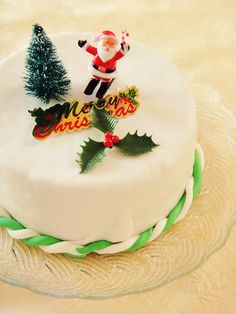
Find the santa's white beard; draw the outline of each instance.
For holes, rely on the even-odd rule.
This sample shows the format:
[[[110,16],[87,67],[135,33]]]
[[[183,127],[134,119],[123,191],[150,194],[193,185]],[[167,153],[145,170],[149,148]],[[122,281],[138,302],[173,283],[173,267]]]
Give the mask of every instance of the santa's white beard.
[[[117,50],[116,46],[115,48],[109,48],[109,51],[105,50],[107,48],[103,47],[105,46],[99,45],[97,49],[97,51],[98,55],[103,62],[105,62],[109,60],[114,56],[117,51]]]

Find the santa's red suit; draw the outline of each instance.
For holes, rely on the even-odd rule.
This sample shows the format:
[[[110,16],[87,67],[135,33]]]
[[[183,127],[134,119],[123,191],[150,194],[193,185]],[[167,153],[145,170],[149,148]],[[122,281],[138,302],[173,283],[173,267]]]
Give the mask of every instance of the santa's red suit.
[[[93,55],[94,55],[94,60],[93,58],[92,64],[89,65],[89,70],[93,77],[97,79],[102,79],[102,81],[108,81],[108,82],[115,78],[117,76],[116,65],[116,61],[123,57],[125,55],[126,51],[121,49],[115,53],[115,55],[110,59],[104,62],[103,62],[99,56],[96,48],[88,44],[86,44],[84,48],[87,52]]]
[[[104,31],[98,35],[95,41],[99,41],[102,46],[110,46],[109,50],[107,55],[104,50],[98,50],[102,47],[99,45],[98,48],[92,46],[85,40],[79,40],[78,45],[94,56],[92,63],[88,67],[92,77],[90,81],[84,90],[84,94],[91,95],[95,89],[97,85],[101,82],[98,91],[97,89],[96,97],[100,99],[104,97],[105,94],[110,87],[114,79],[117,75],[116,68],[116,62],[126,54],[129,50],[129,45],[122,41],[120,50],[116,51],[114,50],[118,43],[118,41],[114,33],[110,31]],[[108,53],[110,49],[111,54]]]

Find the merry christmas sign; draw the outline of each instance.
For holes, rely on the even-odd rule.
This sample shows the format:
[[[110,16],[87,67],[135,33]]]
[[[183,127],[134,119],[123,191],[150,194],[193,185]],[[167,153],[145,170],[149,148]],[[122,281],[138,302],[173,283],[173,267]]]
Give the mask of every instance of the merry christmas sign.
[[[44,140],[54,133],[58,134],[62,134],[66,132],[73,132],[90,127],[90,114],[94,105],[98,109],[104,109],[109,112],[113,116],[119,118],[125,117],[135,112],[139,106],[138,95],[139,95],[138,90],[135,86],[132,86],[123,91],[117,91],[117,93],[108,95],[104,98],[96,101],[91,101],[87,103],[82,103],[78,100],[71,102],[66,102],[63,104],[57,104],[45,110],[44,111],[41,107],[28,112],[35,118],[36,125],[33,130],[33,136],[39,140]]]

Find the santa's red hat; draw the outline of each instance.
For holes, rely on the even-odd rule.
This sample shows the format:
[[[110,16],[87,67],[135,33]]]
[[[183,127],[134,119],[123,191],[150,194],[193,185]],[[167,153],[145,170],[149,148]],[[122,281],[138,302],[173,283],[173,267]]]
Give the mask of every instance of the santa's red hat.
[[[108,30],[103,30],[105,31],[102,31],[99,35],[94,38],[95,43],[96,42],[99,41],[104,38],[108,38],[107,37],[115,39],[117,41],[118,41],[116,36],[113,32]]]

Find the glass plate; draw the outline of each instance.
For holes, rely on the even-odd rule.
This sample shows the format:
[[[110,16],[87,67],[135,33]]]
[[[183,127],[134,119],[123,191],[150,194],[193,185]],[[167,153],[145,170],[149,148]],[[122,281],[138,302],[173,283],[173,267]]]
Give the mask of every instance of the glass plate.
[[[218,104],[207,104],[203,102],[198,108],[199,132],[199,141],[205,153],[204,185],[201,193],[194,201],[190,210],[183,220],[171,227],[169,231],[163,234],[156,240],[135,252],[101,256],[93,254],[81,260],[75,259],[61,255],[46,254],[39,249],[27,247],[23,242],[14,240],[9,237],[5,230],[0,228],[0,280],[10,284],[27,288],[35,292],[51,296],[62,297],[74,297],[96,299],[103,299],[150,290],[166,284],[189,273],[198,267],[212,254],[223,245],[236,216],[236,202],[235,198],[236,182],[235,178],[236,160],[236,120],[233,114],[226,108]]]

